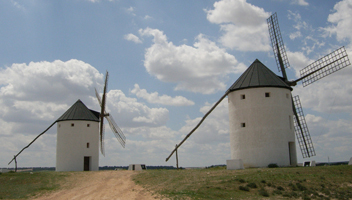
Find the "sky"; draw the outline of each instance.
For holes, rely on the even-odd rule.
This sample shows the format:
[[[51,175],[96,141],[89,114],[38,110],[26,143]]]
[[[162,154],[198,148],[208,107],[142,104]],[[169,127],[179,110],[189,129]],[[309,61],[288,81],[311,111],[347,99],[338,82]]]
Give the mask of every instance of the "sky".
[[[88,108],[99,111],[100,107],[95,96],[94,87],[102,93],[105,71],[109,72],[107,100],[107,109],[127,137],[126,148],[122,148],[107,125],[105,136],[105,157],[100,154],[100,166],[124,166],[134,163],[143,163],[147,165],[159,165],[176,166],[175,156],[164,162],[174,148],[193,128],[211,107],[257,58],[276,74],[281,75],[277,68],[270,42],[266,19],[276,12],[287,54],[291,67],[286,71],[290,80],[299,78],[299,70],[325,55],[344,45],[351,59],[352,51],[352,0],[335,1],[305,0],[191,0],[167,1],[147,0],[67,0],[57,1],[35,0],[10,0],[0,2],[0,167],[15,167],[9,161],[25,146],[48,127],[80,98]],[[297,145],[298,162],[313,160],[320,162],[348,161],[352,155],[352,65],[305,87],[300,84],[294,87],[293,95],[299,95],[316,153],[315,157],[303,159]],[[199,128],[179,149],[179,165],[183,167],[198,167],[223,164],[230,158],[228,99],[224,99]],[[56,151],[56,126],[54,126],[27,149],[17,159],[19,167],[55,167]]]

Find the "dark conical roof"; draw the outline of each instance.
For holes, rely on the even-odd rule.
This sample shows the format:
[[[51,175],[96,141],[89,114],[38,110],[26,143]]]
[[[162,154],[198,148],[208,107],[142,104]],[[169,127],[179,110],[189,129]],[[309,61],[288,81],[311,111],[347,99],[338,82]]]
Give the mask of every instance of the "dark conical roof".
[[[269,69],[257,59],[250,65],[250,66],[237,80],[228,90],[228,91],[232,91],[250,88],[263,87],[279,87],[286,88],[292,90],[292,88],[287,84],[279,77]]]
[[[73,120],[78,120],[95,121],[99,121],[99,112],[94,111],[87,108],[85,104],[80,100],[79,100],[69,108],[61,117],[56,120],[56,122],[60,121]]]

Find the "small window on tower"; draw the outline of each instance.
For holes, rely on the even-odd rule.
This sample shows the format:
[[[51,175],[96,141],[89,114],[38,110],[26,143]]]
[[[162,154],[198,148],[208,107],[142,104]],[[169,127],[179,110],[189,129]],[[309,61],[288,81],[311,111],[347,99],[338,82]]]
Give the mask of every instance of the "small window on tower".
[[[286,98],[289,98],[289,94],[286,94]]]
[[[89,143],[87,143],[87,148],[89,148]]]
[[[265,97],[270,97],[270,93],[268,92],[266,92],[265,95]]]
[[[242,94],[240,98],[243,99],[245,99],[245,94]]]
[[[242,128],[246,127],[246,124],[245,123],[241,123],[241,127],[244,127]]]
[[[87,127],[90,127],[90,124],[87,124]]]
[[[71,123],[71,127],[74,127],[74,123]]]
[[[61,124],[59,124],[59,129],[61,126]]]

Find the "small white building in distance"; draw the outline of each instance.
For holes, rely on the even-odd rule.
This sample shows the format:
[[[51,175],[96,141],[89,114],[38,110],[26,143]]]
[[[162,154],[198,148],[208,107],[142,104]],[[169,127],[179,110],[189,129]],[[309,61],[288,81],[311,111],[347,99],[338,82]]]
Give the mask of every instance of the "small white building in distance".
[[[130,164],[128,168],[128,170],[133,170],[137,171],[146,170],[146,165],[144,164]]]
[[[99,170],[99,112],[88,109],[80,99],[74,104],[57,120],[57,138],[56,161],[56,171],[95,171]]]
[[[259,61],[255,60],[251,65],[229,89],[228,99],[229,109],[231,159],[236,160],[242,160],[244,168],[253,167],[268,167],[269,164],[276,164],[279,166],[297,166],[297,161],[295,137],[293,119],[293,110],[291,94],[292,88]]]

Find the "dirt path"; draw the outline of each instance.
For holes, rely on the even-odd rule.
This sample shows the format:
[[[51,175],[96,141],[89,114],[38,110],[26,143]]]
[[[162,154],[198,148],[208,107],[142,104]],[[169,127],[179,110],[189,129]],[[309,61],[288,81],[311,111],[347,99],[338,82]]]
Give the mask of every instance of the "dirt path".
[[[36,200],[44,200],[48,199],[63,200],[73,199],[98,200],[108,199],[123,200],[138,199],[151,200],[157,199],[157,196],[153,197],[152,194],[140,186],[136,185],[133,181],[131,176],[137,172],[122,170],[124,171],[110,171],[88,172],[80,172],[82,173],[73,172],[73,175],[68,178],[60,190],[36,198]]]

